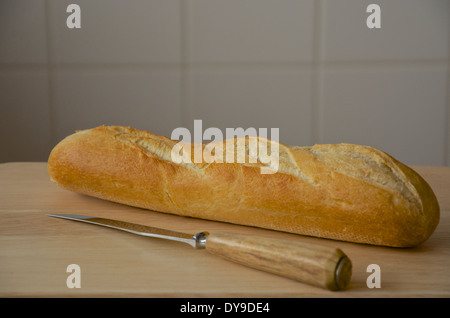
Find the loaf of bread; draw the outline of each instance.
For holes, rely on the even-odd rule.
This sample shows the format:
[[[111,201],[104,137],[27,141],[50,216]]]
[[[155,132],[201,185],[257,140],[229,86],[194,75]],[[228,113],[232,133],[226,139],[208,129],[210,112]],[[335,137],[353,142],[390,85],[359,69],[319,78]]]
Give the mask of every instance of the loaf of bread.
[[[380,150],[370,147],[351,144],[318,144],[311,147],[287,146],[278,142],[279,166],[275,173],[261,173],[261,168],[267,165],[256,157],[256,161],[242,163],[226,161],[175,162],[171,153],[178,141],[144,131],[120,126],[101,126],[96,128],[79,131],[65,138],[52,150],[48,162],[48,172],[51,180],[67,190],[127,205],[166,213],[263,228],[323,238],[366,244],[396,247],[413,247],[427,240],[437,227],[440,215],[438,202],[431,188],[419,174]],[[242,147],[248,157],[252,156],[250,145],[251,138],[261,139],[261,137],[234,138],[233,144]],[[196,150],[205,148],[207,144],[192,144],[192,157]],[[219,141],[223,148],[226,154],[225,141]]]

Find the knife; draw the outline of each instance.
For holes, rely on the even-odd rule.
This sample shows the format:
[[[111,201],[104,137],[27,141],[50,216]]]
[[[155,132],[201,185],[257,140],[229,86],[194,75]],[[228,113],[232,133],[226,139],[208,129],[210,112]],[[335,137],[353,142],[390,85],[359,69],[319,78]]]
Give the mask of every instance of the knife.
[[[340,249],[292,240],[288,240],[231,233],[216,232],[216,233],[200,232],[194,235],[158,228],[116,220],[90,216],[66,214],[47,214],[48,216],[88,223],[124,231],[143,236],[171,240],[186,243],[197,249],[204,249],[213,254],[249,267],[292,279],[300,282],[334,291],[345,289],[351,280],[352,270],[352,262]]]

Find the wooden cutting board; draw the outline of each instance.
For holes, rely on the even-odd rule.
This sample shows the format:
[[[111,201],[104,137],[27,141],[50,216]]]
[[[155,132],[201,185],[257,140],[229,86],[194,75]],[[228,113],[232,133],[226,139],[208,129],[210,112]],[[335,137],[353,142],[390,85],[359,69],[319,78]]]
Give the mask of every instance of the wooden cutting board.
[[[408,249],[385,248],[302,236],[261,229],[170,215],[126,206],[81,195],[61,189],[49,180],[46,169],[46,163],[5,163],[0,165],[0,297],[226,297],[450,297],[450,190],[450,167],[414,167],[430,184],[437,195],[441,208],[441,222],[431,238],[419,247]],[[110,218],[192,233],[203,231],[223,231],[252,234],[314,243],[341,248],[350,258],[353,264],[352,282],[347,290],[335,292],[311,286],[232,263],[201,250],[195,250],[186,244],[142,237],[114,230],[76,222],[48,217],[47,213],[63,213],[80,214]],[[380,288],[368,288],[367,279],[373,273],[367,271],[370,264],[378,264]],[[72,271],[66,271],[71,264],[78,264],[80,288],[68,288]]]

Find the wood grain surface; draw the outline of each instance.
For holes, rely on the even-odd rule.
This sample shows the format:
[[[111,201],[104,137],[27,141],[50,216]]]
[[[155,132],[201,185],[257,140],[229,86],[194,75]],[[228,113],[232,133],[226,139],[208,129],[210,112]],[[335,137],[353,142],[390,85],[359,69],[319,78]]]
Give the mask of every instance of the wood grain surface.
[[[450,190],[450,167],[413,167],[430,183],[438,198],[441,209],[441,221],[436,231],[429,240],[416,248],[402,249],[370,246],[302,236],[255,228],[165,214],[126,206],[81,195],[61,189],[49,180],[46,169],[46,163],[0,163],[0,297],[226,297],[439,297],[450,297]],[[250,268],[231,262],[202,250],[197,250],[183,243],[148,238],[97,226],[48,217],[47,213],[68,213],[104,217],[195,234],[202,231],[260,235],[264,237],[289,239],[293,241],[314,243],[341,249],[351,259],[353,266],[353,276],[348,288],[343,291],[330,291]],[[68,288],[66,281],[70,274],[66,271],[69,264],[76,264],[80,267],[81,288]],[[379,288],[369,288],[366,281],[371,273],[366,271],[370,264],[378,264],[381,271]]]

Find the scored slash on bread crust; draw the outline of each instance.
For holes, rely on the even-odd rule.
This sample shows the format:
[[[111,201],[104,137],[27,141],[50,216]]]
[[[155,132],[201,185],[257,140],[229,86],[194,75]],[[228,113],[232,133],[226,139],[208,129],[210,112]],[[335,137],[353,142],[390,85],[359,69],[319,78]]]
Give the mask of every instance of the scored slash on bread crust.
[[[351,144],[318,144],[311,147],[289,146],[279,143],[279,166],[277,172],[272,174],[261,174],[260,168],[267,165],[260,161],[240,163],[194,162],[194,152],[204,150],[206,143],[199,148],[192,147],[192,162],[176,164],[171,158],[171,150],[178,141],[144,131],[120,126],[101,126],[96,128],[79,131],[65,138],[52,150],[48,162],[48,170],[51,180],[68,190],[128,205],[166,213],[263,228],[311,236],[360,243],[397,247],[410,247],[420,244],[429,238],[439,223],[439,206],[433,191],[423,178],[413,170],[380,150],[371,147]],[[244,145],[246,155],[250,156],[249,145],[250,138],[246,137]],[[225,141],[219,141],[217,146],[222,145],[226,154]],[[235,146],[239,138],[234,139]]]

